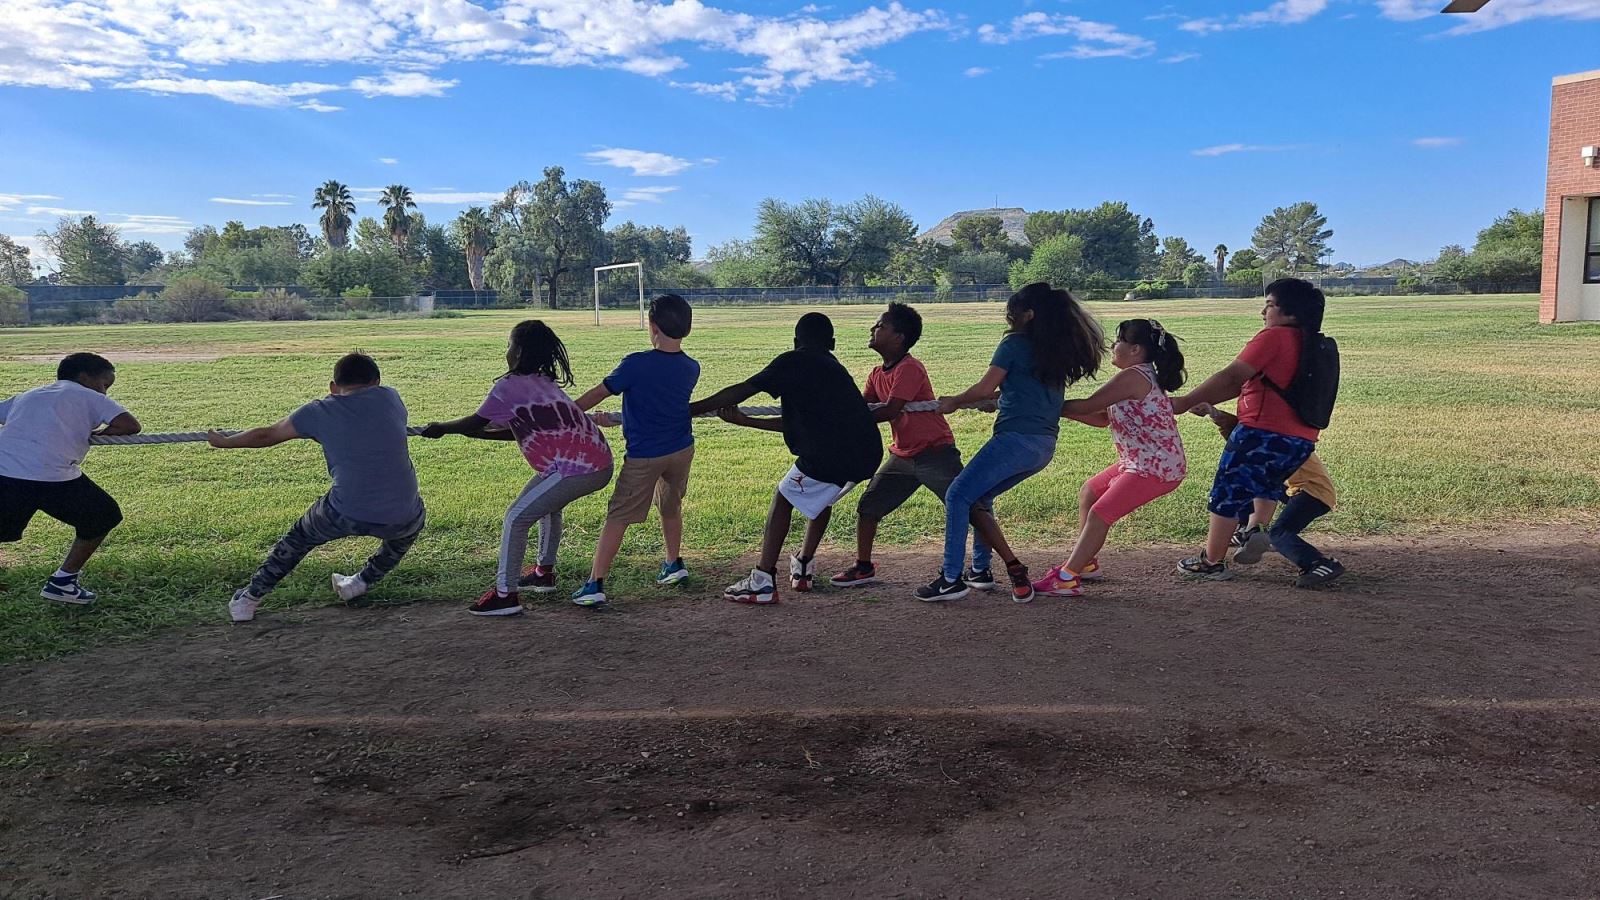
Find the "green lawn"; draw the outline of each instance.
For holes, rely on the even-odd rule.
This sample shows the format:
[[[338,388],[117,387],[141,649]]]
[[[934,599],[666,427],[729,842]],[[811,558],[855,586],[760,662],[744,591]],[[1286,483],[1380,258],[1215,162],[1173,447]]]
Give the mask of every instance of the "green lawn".
[[[1600,327],[1540,327],[1531,296],[1334,299],[1326,328],[1341,341],[1345,372],[1340,408],[1321,450],[1342,492],[1342,507],[1318,529],[1346,533],[1387,532],[1506,519],[1572,520],[1600,503],[1600,393]],[[85,469],[122,502],[127,519],[93,563],[85,580],[105,598],[90,612],[55,608],[35,595],[70,539],[67,529],[39,518],[20,544],[0,546],[0,660],[38,657],[162,626],[217,619],[231,590],[247,578],[273,541],[327,486],[318,447],[302,442],[265,451],[214,451],[203,445],[95,448]],[[210,361],[139,360],[122,363],[113,394],[155,432],[268,423],[324,392],[334,358],[355,348],[375,355],[419,423],[471,412],[502,369],[504,340],[518,313],[490,311],[465,318],[0,329],[0,395],[14,393],[51,379],[54,364],[32,359],[83,350],[220,356]],[[512,444],[450,439],[412,443],[431,526],[396,576],[376,592],[379,600],[465,602],[490,582],[503,509],[530,474]],[[686,551],[691,567],[730,566],[754,551],[773,482],[790,464],[779,435],[701,421]],[[1068,543],[1073,535],[1077,486],[1114,457],[1106,433],[1066,422],[1054,464],[999,503],[1000,520],[1020,546]],[[787,347],[800,307],[701,310],[687,348],[704,365],[700,395],[742,378]],[[1194,381],[1225,364],[1260,325],[1256,301],[1168,301],[1093,305],[1110,330],[1120,318],[1152,314],[1183,339]],[[942,393],[960,390],[979,377],[1004,326],[999,304],[923,306],[927,332],[917,349]],[[1183,425],[1193,473],[1187,485],[1118,526],[1112,541],[1196,540],[1204,524],[1203,501],[1222,441],[1207,422],[1187,417]],[[598,328],[588,312],[545,314],[567,342],[582,390],[601,379],[624,354],[647,346],[633,313],[615,312]],[[270,598],[270,608],[328,602],[328,571],[353,571],[367,547],[348,541],[317,553]],[[625,598],[667,596],[646,583],[661,552],[655,519],[632,534],[608,588]],[[932,568],[943,519],[937,502],[923,494],[884,525],[881,540],[897,545],[924,544]],[[561,564],[566,582],[586,568],[606,500],[599,494],[571,508]],[[877,359],[864,345],[877,307],[824,307],[841,334],[839,357],[860,378]],[[846,562],[853,537],[852,499],[833,525],[824,568]],[[968,411],[952,418],[960,445],[969,456],[984,439],[992,418]]]

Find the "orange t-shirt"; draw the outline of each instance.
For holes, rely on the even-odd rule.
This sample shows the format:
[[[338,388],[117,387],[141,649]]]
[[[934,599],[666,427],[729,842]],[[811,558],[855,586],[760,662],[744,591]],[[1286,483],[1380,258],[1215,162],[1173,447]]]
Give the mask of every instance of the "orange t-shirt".
[[[887,371],[881,366],[874,367],[869,374],[863,395],[868,403],[887,402],[892,399],[902,399],[909,402],[936,400],[925,365],[908,354]],[[905,412],[889,422],[893,439],[889,449],[892,454],[904,458],[914,457],[930,449],[955,444],[953,434],[943,415],[936,411]]]
[[[1303,346],[1303,332],[1293,325],[1264,328],[1246,346],[1236,358],[1257,370],[1258,376],[1247,382],[1241,392],[1237,406],[1239,422],[1250,427],[1313,441],[1318,439],[1319,431],[1303,422],[1284,398],[1259,376],[1264,376],[1280,387],[1287,388],[1297,373]]]

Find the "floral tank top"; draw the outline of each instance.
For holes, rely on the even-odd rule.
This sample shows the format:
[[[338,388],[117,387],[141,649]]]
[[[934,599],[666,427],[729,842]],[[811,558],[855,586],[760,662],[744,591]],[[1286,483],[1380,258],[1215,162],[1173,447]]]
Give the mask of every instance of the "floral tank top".
[[[1142,399],[1121,401],[1107,409],[1114,444],[1118,453],[1119,463],[1123,471],[1170,482],[1183,480],[1186,475],[1186,456],[1169,397],[1157,382],[1153,367],[1147,363],[1133,367],[1152,383],[1149,391]]]

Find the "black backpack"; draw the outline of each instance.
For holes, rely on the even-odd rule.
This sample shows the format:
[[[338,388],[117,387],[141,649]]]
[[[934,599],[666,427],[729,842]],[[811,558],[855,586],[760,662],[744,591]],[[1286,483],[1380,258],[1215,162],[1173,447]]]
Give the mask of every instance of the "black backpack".
[[[1338,391],[1340,375],[1340,361],[1338,347],[1334,339],[1321,333],[1306,333],[1296,374],[1288,387],[1281,387],[1265,376],[1261,376],[1263,383],[1281,395],[1291,408],[1306,425],[1319,430],[1329,427]]]

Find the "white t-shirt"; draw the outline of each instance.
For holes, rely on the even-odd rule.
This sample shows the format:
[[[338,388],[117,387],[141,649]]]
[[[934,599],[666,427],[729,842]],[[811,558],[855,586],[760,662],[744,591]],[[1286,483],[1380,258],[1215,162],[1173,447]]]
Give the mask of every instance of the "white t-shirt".
[[[124,407],[107,396],[73,381],[62,380],[22,393],[0,403],[0,476],[33,481],[58,482],[74,480],[82,474],[80,466],[89,448],[89,439],[93,431],[126,411]]]

